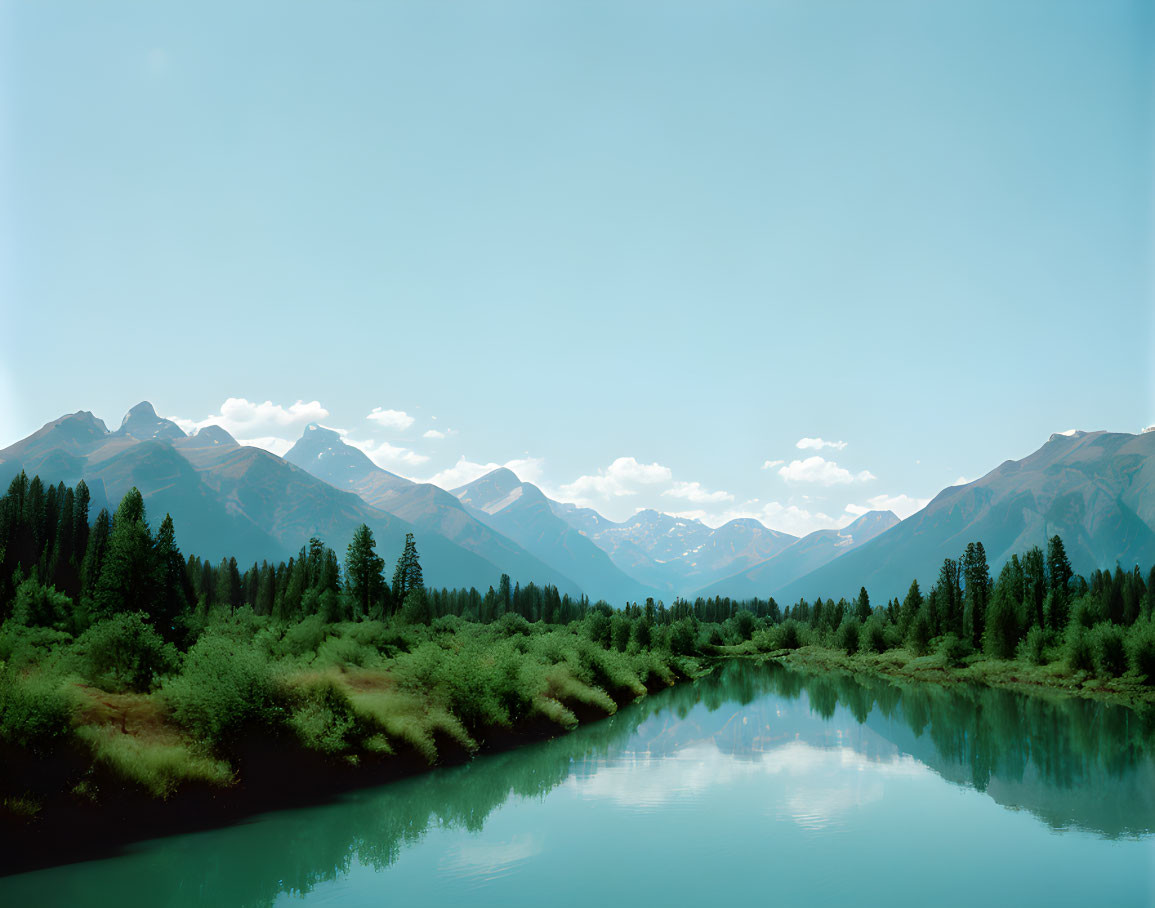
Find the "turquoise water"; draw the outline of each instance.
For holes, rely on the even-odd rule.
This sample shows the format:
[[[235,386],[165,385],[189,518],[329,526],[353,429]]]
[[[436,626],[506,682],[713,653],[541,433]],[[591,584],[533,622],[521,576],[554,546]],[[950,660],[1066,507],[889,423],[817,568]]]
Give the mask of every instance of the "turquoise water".
[[[736,904],[1149,906],[1155,903],[1155,732],[1133,712],[1080,701],[1054,703],[1001,691],[940,688],[805,675],[781,668],[731,663],[715,677],[658,694],[608,720],[555,740],[354,794],[326,806],[270,813],[230,828],[139,843],[113,857],[0,879],[0,905],[582,905],[687,905]]]

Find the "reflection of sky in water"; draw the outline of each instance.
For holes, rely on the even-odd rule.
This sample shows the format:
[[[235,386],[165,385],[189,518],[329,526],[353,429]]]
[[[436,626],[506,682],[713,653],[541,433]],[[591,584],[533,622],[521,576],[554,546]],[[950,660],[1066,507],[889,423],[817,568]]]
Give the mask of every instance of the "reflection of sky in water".
[[[931,770],[907,755],[884,760],[871,759],[847,747],[822,748],[796,740],[758,755],[756,759],[740,759],[722,752],[713,742],[698,743],[663,758],[643,753],[626,754],[619,760],[602,764],[592,775],[570,777],[566,784],[580,797],[594,801],[607,800],[622,808],[644,811],[665,810],[676,804],[708,797],[712,788],[744,784],[752,791],[779,797],[763,805],[766,811],[791,818],[804,828],[821,829],[837,822],[840,815],[858,806],[882,799],[884,788],[880,777],[900,775],[914,777],[933,775]],[[780,777],[781,787],[758,784],[763,777]]]
[[[703,905],[721,901],[904,906],[993,904],[1150,906],[1155,903],[1154,763],[1136,744],[1130,718],[1093,704],[1047,704],[988,691],[962,692],[920,688],[903,700],[844,678],[840,689],[804,688],[791,676],[734,664],[722,677],[676,688],[556,740],[350,795],[331,805],[272,813],[233,827],[141,844],[119,857],[0,880],[0,905],[301,905],[573,905],[622,904]]]

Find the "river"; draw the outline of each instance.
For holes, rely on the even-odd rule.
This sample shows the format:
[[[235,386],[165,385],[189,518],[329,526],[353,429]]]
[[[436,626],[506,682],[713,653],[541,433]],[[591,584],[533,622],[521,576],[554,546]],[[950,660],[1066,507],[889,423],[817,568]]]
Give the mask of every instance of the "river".
[[[1155,728],[1133,711],[1080,700],[1053,701],[999,690],[892,684],[884,680],[812,675],[778,667],[731,661],[713,676],[654,695],[608,719],[556,739],[344,796],[327,805],[268,813],[226,828],[137,843],[109,857],[0,878],[0,906],[371,905],[540,906],[774,904],[925,906],[1155,906]]]

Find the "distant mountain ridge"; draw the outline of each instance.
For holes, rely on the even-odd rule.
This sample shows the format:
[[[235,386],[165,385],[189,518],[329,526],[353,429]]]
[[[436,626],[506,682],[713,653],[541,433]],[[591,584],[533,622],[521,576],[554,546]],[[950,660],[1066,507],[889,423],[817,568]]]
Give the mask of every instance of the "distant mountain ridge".
[[[766,598],[793,581],[805,576],[886,532],[900,523],[899,519],[892,511],[872,511],[862,515],[844,528],[820,530],[803,537],[766,560],[753,567],[709,585],[699,591],[702,596],[727,596],[741,599]]]
[[[456,489],[452,493],[480,519],[511,538],[568,576],[581,578],[581,586],[593,600],[602,599],[612,602],[643,601],[648,597],[661,598],[661,590],[650,587],[622,571],[605,552],[555,514],[550,500],[533,484],[522,482],[511,470],[499,468],[474,481]]]
[[[116,433],[85,410],[52,421],[27,438],[0,451],[0,480],[6,483],[22,469],[47,481],[73,484],[83,478],[92,490],[94,511],[103,505],[113,509],[128,489],[135,485],[143,494],[150,521],[155,525],[166,511],[173,516],[182,550],[215,560],[234,555],[242,563],[293,556],[311,536],[320,536],[342,556],[357,526],[365,522],[375,533],[378,550],[389,563],[401,551],[407,531],[417,533],[428,582],[446,586],[487,589],[506,571],[521,581],[556,582],[562,592],[579,595],[579,588],[505,539],[494,542],[500,564],[391,512],[373,507],[353,493],[340,490],[266,450],[239,445],[220,427],[206,427],[190,438],[173,422],[157,416],[151,404],[143,402],[130,410]],[[497,536],[477,524],[480,533]]]
[[[767,559],[795,542],[797,537],[767,528],[756,520],[738,519],[714,529],[695,519],[677,517],[652,510],[642,510],[620,524],[610,521],[591,509],[552,501],[554,511],[608,553],[622,570],[639,581],[661,589],[672,595],[687,595],[717,579]]]
[[[230,554],[245,562],[288,557],[315,534],[342,553],[355,528],[363,521],[374,530],[381,554],[390,562],[408,532],[417,533],[428,580],[436,585],[487,588],[504,572],[520,582],[555,583],[561,591],[614,603],[680,596],[774,597],[785,603],[816,596],[851,596],[864,584],[875,601],[902,595],[913,578],[929,586],[945,557],[957,558],[969,541],[983,541],[993,573],[1012,555],[1061,534],[1076,572],[1155,562],[1155,433],[1078,432],[1057,434],[1028,458],[1005,462],[975,482],[942,490],[925,509],[900,522],[891,512],[869,512],[841,530],[823,530],[798,538],[743,518],[714,529],[699,521],[645,509],[618,523],[591,509],[554,501],[503,467],[452,491],[389,473],[331,429],[312,424],[283,459],[262,449],[241,445],[221,427],[209,425],[190,436],[144,401],[131,409],[114,432],[88,410],[65,415],[0,451],[0,481],[6,482],[21,469],[52,482],[85,479],[93,493],[93,508],[114,507],[130,486],[141,488],[152,521],[171,511],[183,550],[213,559]]]
[[[1036,545],[1044,549],[1048,537],[1060,534],[1075,572],[1083,574],[1120,563],[1124,568],[1155,563],[1155,433],[1078,432],[1054,435],[1038,450],[1020,461],[1008,460],[976,481],[942,490],[927,506],[879,537],[811,573],[781,587],[784,602],[801,597],[852,595],[863,584],[875,600],[903,595],[914,578],[926,589],[936,578],[944,558],[958,558],[969,541],[982,541],[993,575],[1013,555]]]

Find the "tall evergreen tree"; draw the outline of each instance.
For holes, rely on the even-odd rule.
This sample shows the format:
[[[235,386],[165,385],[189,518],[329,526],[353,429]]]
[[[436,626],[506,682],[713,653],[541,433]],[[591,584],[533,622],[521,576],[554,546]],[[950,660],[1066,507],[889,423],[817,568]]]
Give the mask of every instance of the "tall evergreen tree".
[[[176,542],[174,524],[170,514],[166,514],[157,533],[154,548],[156,568],[154,622],[158,631],[170,640],[175,638],[178,618],[187,610],[191,597],[191,590],[184,559]]]
[[[153,541],[146,522],[143,500],[139,491],[134,486],[126,493],[114,517],[107,549],[93,598],[97,616],[106,617],[125,611],[142,611],[152,614],[156,577]]]
[[[1066,626],[1069,608],[1069,588],[1073,572],[1060,536],[1055,535],[1048,541],[1047,564],[1048,583],[1051,594],[1051,607],[1050,622],[1052,629],[1059,630]]]
[[[424,590],[423,576],[413,534],[407,533],[403,552],[397,562],[393,576],[392,591],[392,598],[395,603],[404,604],[410,592],[416,589]]]
[[[991,587],[991,580],[985,552],[981,542],[967,544],[963,561],[963,570],[965,585],[965,623],[970,630],[972,643],[976,649],[982,647],[982,642]]]
[[[362,524],[355,532],[347,550],[345,565],[345,575],[347,587],[356,605],[357,613],[364,616],[375,613],[377,609],[390,610],[385,608],[388,591],[383,574],[385,562],[376,552],[373,533],[366,524]]]

